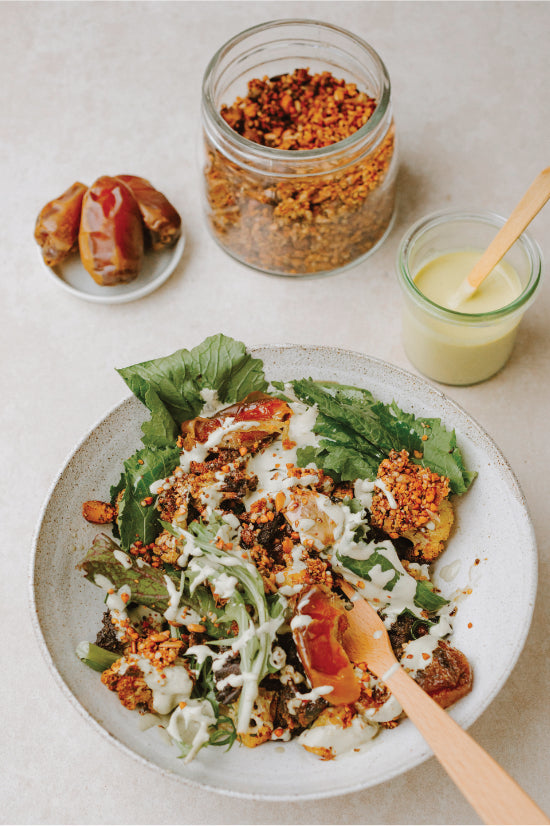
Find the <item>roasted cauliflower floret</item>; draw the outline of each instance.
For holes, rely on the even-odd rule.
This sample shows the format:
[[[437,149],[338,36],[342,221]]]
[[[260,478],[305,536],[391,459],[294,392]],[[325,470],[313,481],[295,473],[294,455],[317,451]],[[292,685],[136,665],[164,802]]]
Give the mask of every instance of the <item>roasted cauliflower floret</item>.
[[[349,706],[329,706],[321,713],[308,731],[314,731],[315,729],[334,726],[340,729],[346,729],[351,725],[353,717],[353,713]],[[333,749],[329,746],[313,745],[316,738],[307,735],[302,737],[302,744],[305,749],[311,753],[315,754],[323,760],[328,760],[332,759],[336,756]]]
[[[122,704],[132,710],[168,713],[157,706],[153,689],[156,685],[161,686],[166,682],[168,671],[171,675],[184,673],[186,683],[192,688],[193,683],[182,661],[177,659],[187,645],[183,640],[172,639],[169,630],[151,634],[141,639],[132,628],[131,642],[124,656],[114,662],[110,668],[102,672],[101,680],[109,689],[117,693]],[[145,663],[145,668],[149,670],[149,679],[142,669],[141,662]],[[155,676],[151,688],[151,671]],[[173,670],[172,666],[177,666],[179,671]],[[177,693],[173,689],[172,696]],[[129,634],[131,629],[127,629]]]
[[[146,684],[143,673],[136,665],[130,665],[124,672],[120,673],[121,666],[126,661],[122,658],[118,660],[108,669],[102,673],[101,680],[109,689],[117,693],[121,703],[130,710],[153,711],[153,695],[151,690]]]
[[[155,540],[153,549],[155,554],[159,556],[162,560],[162,561],[175,566],[182,550],[178,547],[177,537],[173,534],[166,530],[163,530]]]
[[[258,695],[254,703],[252,714],[248,730],[238,734],[238,739],[241,744],[249,748],[253,748],[270,740],[274,730],[274,725],[271,710],[273,698],[273,692],[260,687]],[[229,709],[229,715],[236,723],[237,717],[238,704],[234,704]]]
[[[372,501],[372,524],[383,530],[392,538],[404,537],[412,542],[412,549],[407,561],[412,562],[429,563],[439,556],[450,533],[454,520],[453,507],[449,500],[449,479],[409,461],[409,455],[405,449],[400,452],[391,451],[388,458],[380,464]]]
[[[298,742],[308,751],[315,754],[323,760],[331,760],[346,752],[359,749],[371,740],[376,734],[379,726],[370,724],[361,714],[356,713],[352,706],[343,705],[326,708],[319,716],[312,727],[303,732],[300,736]]]

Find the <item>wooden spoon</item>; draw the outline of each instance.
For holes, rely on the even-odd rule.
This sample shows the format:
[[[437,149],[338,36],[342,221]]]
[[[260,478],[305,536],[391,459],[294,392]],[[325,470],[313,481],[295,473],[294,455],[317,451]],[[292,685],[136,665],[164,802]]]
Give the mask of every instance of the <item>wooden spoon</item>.
[[[377,613],[348,582],[340,580],[340,586],[355,606],[348,614],[349,626],[343,638],[344,648],[353,662],[366,662],[369,668],[389,689],[430,746],[440,763],[486,824],[550,824],[548,817],[500,766],[414,681],[400,665],[394,655],[386,628]]]
[[[500,230],[449,302],[450,309],[455,309],[475,292],[483,281],[487,277],[550,198],[550,166],[540,173],[519,202],[504,225]]]

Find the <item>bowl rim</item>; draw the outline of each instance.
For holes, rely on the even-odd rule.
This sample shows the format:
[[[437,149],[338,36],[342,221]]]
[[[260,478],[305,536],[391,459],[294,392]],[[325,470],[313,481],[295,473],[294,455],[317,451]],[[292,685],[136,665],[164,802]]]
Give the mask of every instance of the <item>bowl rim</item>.
[[[135,396],[130,394],[114,405],[89,428],[69,453],[50,486],[43,502],[33,535],[28,578],[28,596],[33,629],[41,652],[56,683],[74,708],[102,736],[116,747],[148,769],[158,772],[164,777],[181,783],[190,788],[197,788],[238,799],[281,802],[300,802],[336,797],[363,791],[373,786],[388,782],[425,762],[433,753],[426,742],[405,769],[399,766],[387,776],[371,784],[358,783],[342,790],[328,789],[322,792],[306,793],[280,793],[248,792],[220,787],[173,772],[138,754],[100,724],[84,706],[60,674],[48,647],[39,619],[35,593],[35,580],[38,542],[50,500],[61,478],[72,460],[93,432],[117,410],[136,401]],[[258,351],[296,350],[305,353],[334,353],[387,369],[404,379],[412,379],[446,405],[473,424],[484,441],[491,446],[508,478],[523,509],[529,531],[531,568],[527,584],[531,598],[530,609],[525,613],[520,631],[515,638],[515,645],[507,664],[502,681],[489,693],[484,695],[481,702],[460,724],[466,730],[483,714],[504,686],[513,670],[524,647],[532,621],[538,581],[538,555],[534,527],[521,486],[510,464],[498,446],[482,425],[461,406],[424,378],[389,362],[357,351],[323,345],[277,344],[247,345],[247,351],[258,358]]]

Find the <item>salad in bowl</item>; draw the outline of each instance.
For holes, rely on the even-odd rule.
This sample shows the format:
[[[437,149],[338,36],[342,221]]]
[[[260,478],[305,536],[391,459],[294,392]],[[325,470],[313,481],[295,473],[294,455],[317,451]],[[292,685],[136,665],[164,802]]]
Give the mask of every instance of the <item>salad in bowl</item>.
[[[101,681],[124,705],[164,731],[187,763],[204,747],[241,745],[254,749],[269,741],[294,739],[313,756],[326,760],[367,749],[380,729],[396,728],[404,713],[385,685],[369,671],[368,662],[352,662],[346,651],[346,614],[351,605],[338,584],[343,578],[375,607],[387,627],[396,657],[423,689],[445,708],[471,692],[473,676],[466,654],[452,644],[452,626],[456,605],[444,598],[431,580],[431,564],[443,553],[454,526],[453,498],[467,492],[476,474],[466,469],[454,435],[436,418],[419,417],[378,400],[366,389],[303,378],[269,383],[260,360],[249,354],[242,343],[218,334],[193,349],[119,370],[127,385],[151,413],[142,426],[142,445],[124,463],[119,481],[101,500],[88,500],[82,505],[83,518],[101,528],[79,567],[87,579],[105,592],[105,608],[95,640],[82,641],[76,651],[84,663],[101,673]]]

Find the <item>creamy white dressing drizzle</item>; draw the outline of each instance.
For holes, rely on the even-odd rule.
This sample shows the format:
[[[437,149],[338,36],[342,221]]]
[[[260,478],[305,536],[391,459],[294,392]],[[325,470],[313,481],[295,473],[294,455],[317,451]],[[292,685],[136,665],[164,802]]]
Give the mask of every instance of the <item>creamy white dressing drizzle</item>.
[[[164,616],[168,622],[180,625],[200,624],[201,618],[197,611],[191,608],[181,602],[184,585],[184,575],[182,574],[179,588],[176,587],[171,578],[166,575],[164,577],[165,584],[169,595],[169,605],[164,614]]]
[[[219,508],[224,495],[223,491],[221,489],[223,485],[223,481],[217,481],[205,487],[200,491],[198,498],[203,507],[202,518],[208,522]]]
[[[231,674],[216,684],[218,689],[220,691],[229,686],[234,687],[238,687],[243,686],[245,682],[257,684],[257,675],[252,672],[242,672],[239,674]],[[257,693],[257,685],[256,686],[256,695]]]
[[[301,745],[310,748],[321,748],[330,750],[335,759],[351,752],[363,751],[378,731],[378,727],[366,721],[359,715],[352,719],[351,724],[345,728],[339,722],[335,724],[318,725],[306,730],[299,736],[298,741]]]
[[[232,432],[256,429],[260,428],[260,423],[256,421],[235,421],[235,417],[227,417],[220,426],[213,431],[204,443],[197,443],[191,450],[182,452],[180,459],[180,465],[185,472],[189,472],[191,461],[204,462],[209,452],[214,448],[219,446],[225,436]]]
[[[213,671],[217,671],[221,669],[226,662],[233,657],[233,650],[229,649],[221,653],[218,653],[213,659],[212,665]]]
[[[391,509],[397,509],[397,503],[395,499],[385,484],[382,479],[376,479],[374,483],[375,487],[379,488],[383,492],[387,499]]]
[[[117,549],[113,551],[113,555],[116,559],[124,568],[128,570],[128,569],[132,568],[132,562],[129,556],[121,550]]]
[[[165,715],[170,713],[178,703],[188,700],[193,688],[193,683],[185,667],[181,665],[171,665],[159,670],[148,658],[131,654],[126,657],[119,670],[120,675],[126,673],[130,667],[135,665],[142,672],[146,685],[150,688],[153,698],[152,704],[154,709],[158,714]]]
[[[232,513],[222,514],[222,520],[228,525],[236,531],[240,529],[241,525],[239,519]]]
[[[213,579],[211,583],[214,589],[214,593],[221,599],[228,599],[233,595],[238,584],[238,579],[225,573],[221,573],[214,579]]]
[[[413,563],[409,562],[407,568],[410,573],[412,571],[416,573],[421,577],[425,579],[429,579],[429,565],[425,564]]]
[[[199,415],[204,418],[210,417],[217,413],[221,409],[226,405],[220,401],[217,390],[206,387],[200,390],[200,396],[204,403]]]
[[[114,584],[106,577],[100,573],[96,573],[94,576],[94,581],[96,585],[104,590],[108,591],[110,590],[114,590]]]
[[[97,573],[94,577],[95,584],[107,592],[106,603],[108,609],[119,640],[123,639],[125,635],[124,628],[124,624],[128,621],[128,617],[126,607],[131,599],[131,589],[129,585],[125,584],[116,590],[113,583],[104,575]]]
[[[333,686],[319,686],[311,689],[309,692],[297,695],[286,702],[287,707],[290,713],[294,714],[301,708],[304,703],[313,702],[331,693],[333,690]]]
[[[189,647],[185,653],[185,657],[192,655],[196,658],[199,666],[203,664],[208,657],[212,657],[213,661],[219,654],[206,645],[195,645],[190,647]]]
[[[361,713],[371,722],[379,723],[388,722],[396,719],[402,714],[402,707],[396,698],[392,694],[380,707],[367,709]]]
[[[187,566],[190,557],[195,557],[202,556],[203,552],[194,542],[194,537],[190,534],[186,532],[185,535],[185,542],[183,546],[182,552],[178,558],[177,562],[178,566],[183,568]]]
[[[218,572],[219,569],[208,563],[197,562],[194,560],[188,565],[187,572],[196,574],[191,583],[190,588],[190,594],[193,594],[199,585],[215,576]]]
[[[363,583],[361,595],[377,609],[382,611],[387,629],[406,608],[419,618],[422,618],[422,610],[414,604],[414,599],[416,594],[417,582],[404,568],[391,541],[387,540],[383,542],[335,544],[330,553],[333,569],[352,584]],[[369,572],[370,579],[360,577],[342,565],[335,553],[359,560],[367,560],[375,551],[391,563],[392,569],[383,572],[380,564],[374,565]],[[395,578],[396,570],[399,577],[390,591],[385,586]],[[343,545],[343,551],[339,550]]]
[[[355,480],[353,497],[361,503],[363,511],[354,514],[344,503],[336,503],[311,487],[319,484],[320,474],[314,466],[303,476],[289,476],[289,468],[296,464],[297,450],[307,445],[318,445],[321,439],[312,432],[318,413],[316,406],[310,407],[293,400],[287,439],[278,439],[248,459],[246,473],[258,476],[257,488],[242,498],[245,508],[264,498],[273,503],[278,494],[277,509],[282,509],[291,525],[299,534],[300,542],[293,547],[291,565],[275,576],[280,595],[289,596],[300,592],[303,587],[299,574],[307,568],[303,558],[305,546],[313,544],[323,557],[330,560],[335,571],[353,584],[362,583],[361,593],[382,615],[388,628],[405,609],[422,619],[421,609],[414,605],[417,582],[404,568],[391,541],[364,544],[355,540],[357,530],[365,521],[365,509],[370,510],[375,487],[382,491],[392,509],[397,507],[396,501],[382,480]],[[208,580],[218,598],[230,599],[238,584],[237,578],[222,571],[223,566],[246,565],[255,570],[255,566],[241,558],[244,552],[239,543],[241,527],[239,519],[233,514],[222,515],[219,510],[226,473],[218,471],[212,484],[205,486],[199,495],[207,521],[215,514],[223,520],[216,536],[234,546],[224,557],[211,564],[199,559],[202,553],[187,530],[181,529],[184,546],[177,563],[191,574],[191,592]],[[399,704],[391,695],[380,708],[360,711],[351,726],[327,725],[310,728],[300,736],[299,742],[331,749],[335,756],[362,749],[377,732],[377,724],[395,719],[402,713]],[[265,633],[274,636],[284,622],[282,616],[257,628],[252,620],[227,649],[220,653],[205,645],[194,646],[187,652],[196,656],[199,666],[211,656],[213,672],[220,671],[227,659],[238,653],[255,637]],[[440,637],[451,632],[448,607],[440,610],[439,624],[430,627],[430,633],[408,644],[401,664],[413,673],[427,667]],[[179,473],[188,472],[192,461],[203,462],[211,450],[219,446],[228,433],[259,427],[259,422],[240,422],[228,417],[204,442],[181,454]],[[189,731],[200,732],[187,758],[187,763],[208,738],[208,725],[198,720],[199,710],[189,704],[172,712],[170,735],[183,742],[189,742]],[[369,579],[356,576],[339,562],[338,555],[366,561],[375,551],[391,563],[392,568],[385,572],[380,563],[370,568]],[[170,580],[170,604],[164,616],[183,624],[201,621],[197,614],[180,605],[183,584],[178,590]],[[271,665],[279,670],[282,684],[303,682],[303,677],[286,663],[286,654],[280,646],[274,646],[270,654]],[[331,686],[321,686],[287,701],[289,710],[296,711],[305,702],[311,702],[329,693]],[[246,671],[229,675],[217,683],[218,691],[228,686],[241,687],[249,683],[257,683],[256,674]],[[200,415],[214,415],[220,402],[214,391],[204,390],[201,395],[205,403]],[[302,614],[294,617],[289,625],[292,630],[305,626],[312,618]],[[171,484],[175,477],[154,482],[150,490],[156,494]],[[292,505],[297,502],[306,512],[292,516]],[[290,732],[284,731],[281,736],[273,735],[273,739],[290,739]],[[410,565],[424,575],[428,566]],[[385,587],[396,578],[391,591]],[[260,714],[257,725],[266,723]]]
[[[439,638],[428,634],[408,642],[404,647],[403,653],[400,659],[401,665],[410,673],[414,675],[417,671],[426,669],[432,661],[433,657],[433,653],[439,644]]]
[[[363,507],[369,510],[372,508],[372,501],[374,489],[374,481],[363,479],[357,479],[354,484],[354,498],[360,501]]]
[[[297,629],[307,627],[314,617],[306,614],[297,614],[291,619],[290,626],[293,632]]]
[[[258,476],[258,484],[256,490],[249,493],[243,500],[247,511],[254,502],[267,496],[275,497],[280,491],[286,492],[294,487],[303,487],[318,483],[320,474],[312,467],[312,472],[302,477],[288,477],[286,465],[290,464],[295,465],[297,460],[297,450],[301,447],[318,445],[319,439],[312,431],[318,412],[316,405],[310,408],[299,402],[293,402],[289,404],[293,414],[289,421],[288,440],[278,439],[256,454],[250,457],[248,464],[248,471]]]
[[[286,653],[281,646],[273,646],[270,655],[270,663],[273,668],[279,670],[285,666],[286,662]]]
[[[452,562],[440,568],[437,573],[440,579],[444,580],[446,582],[450,582],[455,578],[459,571],[461,566],[461,559],[457,559]]]
[[[291,738],[291,733],[289,729],[284,729],[281,733],[279,729],[277,729],[272,732],[270,739],[273,741],[289,741]],[[281,752],[284,752],[284,749],[280,749]],[[275,749],[275,751],[279,751],[279,749]]]
[[[168,734],[175,740],[191,747],[183,762],[187,764],[193,760],[202,746],[209,741],[209,728],[216,725],[216,717],[209,701],[204,699],[187,700],[183,707],[178,706],[171,715],[167,730]]]
[[[127,611],[130,621],[134,627],[140,624],[143,620],[147,620],[150,625],[156,627],[160,631],[164,621],[164,615],[146,606],[133,604]]]
[[[297,671],[292,665],[287,664],[282,667],[279,677],[282,684],[285,685],[292,683],[297,685],[305,681],[303,675]]]

